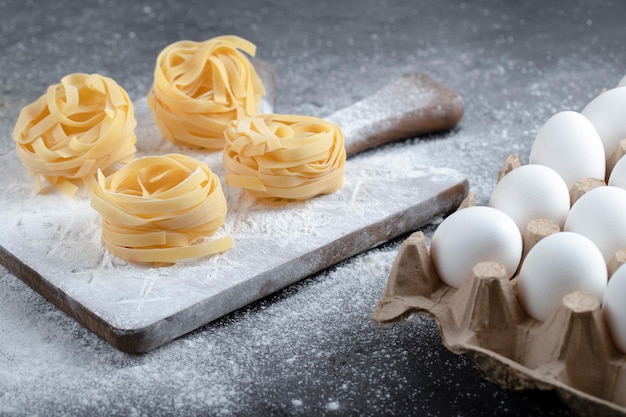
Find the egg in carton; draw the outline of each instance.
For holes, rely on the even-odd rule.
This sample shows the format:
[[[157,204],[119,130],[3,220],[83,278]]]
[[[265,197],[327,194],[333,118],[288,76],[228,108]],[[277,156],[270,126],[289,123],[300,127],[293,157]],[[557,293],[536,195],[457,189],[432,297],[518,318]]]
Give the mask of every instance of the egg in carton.
[[[528,314],[529,307],[524,305],[520,296],[520,269],[531,249],[546,237],[561,232],[563,225],[554,220],[538,218],[529,220],[521,234],[521,247],[517,249],[514,243],[509,250],[521,250],[520,262],[511,267],[505,257],[499,261],[479,262],[473,265],[469,277],[458,283],[448,282],[440,276],[433,262],[432,243],[429,251],[423,232],[416,232],[403,242],[391,270],[385,290],[372,315],[372,319],[379,324],[389,324],[405,320],[415,313],[423,313],[434,317],[439,327],[443,343],[451,352],[468,356],[486,378],[507,389],[516,390],[533,389],[554,390],[566,405],[579,416],[626,416],[626,355],[618,349],[607,325],[599,297],[583,290],[567,293],[543,321]],[[593,189],[606,185],[603,180],[587,178],[576,182],[568,192],[572,204]],[[626,249],[620,249],[608,260],[605,279],[626,262]],[[508,158],[498,176],[498,183],[509,173],[520,167],[519,159],[514,154]],[[476,207],[475,194],[471,193],[458,208],[457,214],[470,207]],[[464,261],[457,258],[452,262],[448,259],[446,265],[458,265]],[[626,152],[626,141],[620,145]],[[443,250],[439,256],[445,258],[446,254]],[[484,226],[479,221],[476,227]],[[499,245],[497,241],[489,244]]]

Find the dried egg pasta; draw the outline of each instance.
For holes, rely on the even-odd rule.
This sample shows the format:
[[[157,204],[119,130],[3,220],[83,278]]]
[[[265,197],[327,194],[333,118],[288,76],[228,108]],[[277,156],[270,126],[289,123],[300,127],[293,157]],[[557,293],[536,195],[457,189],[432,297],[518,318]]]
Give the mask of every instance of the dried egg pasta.
[[[344,167],[346,156],[343,133],[337,125],[318,118],[308,116],[268,114],[256,117],[246,117],[230,123],[224,134],[226,141],[223,157],[223,162],[227,172],[226,183],[231,186],[243,188],[255,196],[294,199],[307,199],[318,195],[331,193],[342,187],[344,179]]]
[[[102,215],[102,239],[109,252],[121,258],[135,262],[158,263],[175,263],[180,260],[208,255],[225,251],[232,247],[232,240],[230,236],[212,240],[204,239],[214,235],[223,224],[227,213],[226,200],[218,178],[205,164],[193,158],[178,154],[148,156],[133,160],[120,170],[109,176],[99,175],[97,184],[92,190],[91,206]]]
[[[69,195],[73,195],[81,184],[93,185],[98,170],[107,171],[119,163],[125,163],[134,158],[136,138],[134,131],[136,124],[133,107],[126,91],[110,78],[95,74],[74,73],[63,77],[60,83],[48,87],[47,92],[38,99],[21,110],[13,132],[17,153],[29,173],[34,176],[37,192],[41,191],[40,177]]]
[[[156,125],[164,137],[173,143],[193,147],[215,150],[224,148],[223,132],[230,121],[249,115],[257,115],[265,89],[255,69],[242,51],[252,56],[256,53],[255,45],[237,36],[220,36],[203,42],[185,41],[176,42],[166,47],[157,58],[153,85],[147,97],[148,104],[153,113]]]

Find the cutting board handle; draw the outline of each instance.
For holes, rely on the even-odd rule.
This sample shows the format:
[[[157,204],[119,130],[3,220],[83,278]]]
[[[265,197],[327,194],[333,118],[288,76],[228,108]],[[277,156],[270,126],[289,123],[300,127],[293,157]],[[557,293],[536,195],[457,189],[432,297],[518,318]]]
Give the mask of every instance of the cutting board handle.
[[[453,129],[460,121],[464,112],[464,103],[460,95],[424,74],[415,72],[405,74],[384,87],[372,95],[324,118],[341,126],[344,133],[347,156],[394,141],[440,131]]]

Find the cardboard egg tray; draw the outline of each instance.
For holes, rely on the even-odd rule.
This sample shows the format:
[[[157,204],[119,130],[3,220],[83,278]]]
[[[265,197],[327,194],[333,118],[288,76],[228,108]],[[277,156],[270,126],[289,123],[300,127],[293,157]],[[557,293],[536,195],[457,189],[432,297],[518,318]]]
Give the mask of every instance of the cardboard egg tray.
[[[467,356],[487,379],[506,389],[515,390],[535,389],[554,390],[561,399],[577,416],[626,416],[626,356],[616,349],[604,321],[600,303],[596,297],[578,292],[565,296],[559,308],[544,322],[537,321],[526,314],[518,301],[516,291],[516,277],[509,280],[502,265],[492,262],[483,262],[476,265],[468,279],[457,289],[445,285],[437,276],[431,261],[424,234],[418,231],[403,242],[391,270],[385,290],[372,315],[372,319],[380,325],[403,321],[415,313],[428,314],[436,320],[444,345],[455,354]],[[523,236],[524,248],[523,257],[533,245],[543,237],[559,230],[557,223],[539,219],[530,222]],[[574,191],[573,200],[598,184],[584,182]],[[625,261],[626,251],[620,251],[609,266],[609,272]],[[499,177],[519,165],[517,159],[509,157]],[[470,194],[458,209],[474,205],[475,195]]]

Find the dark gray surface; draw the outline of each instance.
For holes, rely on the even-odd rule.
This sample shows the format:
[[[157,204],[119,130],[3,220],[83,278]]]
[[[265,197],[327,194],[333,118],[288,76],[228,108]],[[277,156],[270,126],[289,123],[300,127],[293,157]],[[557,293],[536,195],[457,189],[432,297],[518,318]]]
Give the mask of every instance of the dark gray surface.
[[[411,153],[426,165],[454,167],[467,175],[481,205],[486,201],[506,155],[517,152],[525,163],[537,129],[557,110],[579,110],[604,87],[613,87],[626,72],[626,3],[622,1],[556,1],[400,2],[367,0],[299,2],[275,1],[174,2],[88,1],[0,1],[0,153],[12,149],[11,132],[20,108],[42,95],[48,85],[70,72],[99,72],[114,78],[136,99],[147,94],[157,53],[168,43],[182,39],[202,40],[222,34],[237,34],[257,44],[259,57],[273,63],[278,77],[276,111],[323,116],[364,97],[405,71],[422,71],[463,95],[467,111],[457,130],[387,146],[375,152]],[[368,319],[380,295],[398,247],[397,241],[358,257],[200,329],[147,355],[133,356],[115,350],[62,313],[4,269],[0,274],[0,415],[327,415],[569,415],[567,410],[552,393],[504,391],[483,379],[469,362],[444,350],[433,321],[420,317],[390,328],[375,327]],[[424,230],[431,236],[436,224]]]

